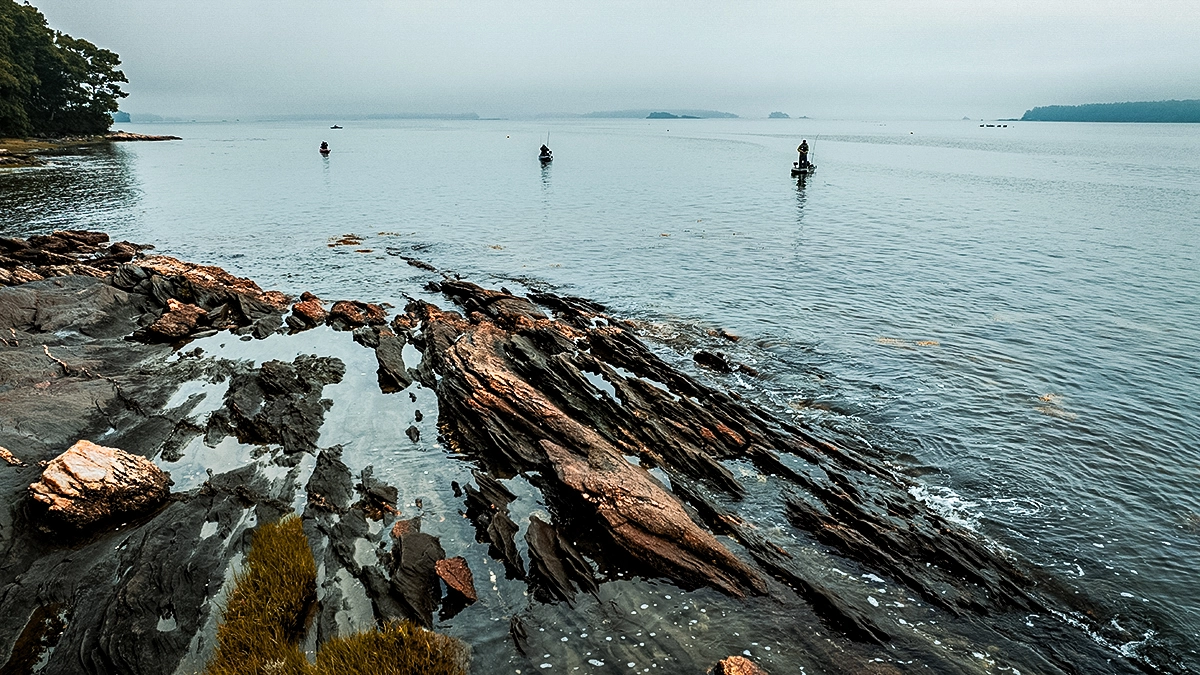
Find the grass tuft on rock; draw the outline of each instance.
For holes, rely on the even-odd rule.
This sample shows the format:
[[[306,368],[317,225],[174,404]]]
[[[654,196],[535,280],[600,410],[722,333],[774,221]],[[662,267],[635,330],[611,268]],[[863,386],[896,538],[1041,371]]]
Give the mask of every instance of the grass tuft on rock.
[[[212,675],[232,675],[246,673],[303,673],[308,662],[298,645],[304,636],[308,615],[316,600],[316,565],[299,517],[288,516],[275,523],[262,525],[254,533],[244,572],[236,578],[236,586],[227,601],[217,633],[217,651],[207,671]]]
[[[388,623],[383,629],[361,633],[348,637],[339,637],[326,642],[317,654],[315,665],[311,671],[313,675],[465,675],[464,651],[460,643],[453,638],[427,630],[411,622]]]
[[[316,565],[299,517],[292,516],[256,529],[243,573],[236,577],[236,586],[228,599],[217,632],[217,649],[205,672],[214,675],[466,675],[466,648],[459,641],[406,622],[389,623],[382,629],[330,640],[320,648],[313,665],[299,647],[316,603]]]

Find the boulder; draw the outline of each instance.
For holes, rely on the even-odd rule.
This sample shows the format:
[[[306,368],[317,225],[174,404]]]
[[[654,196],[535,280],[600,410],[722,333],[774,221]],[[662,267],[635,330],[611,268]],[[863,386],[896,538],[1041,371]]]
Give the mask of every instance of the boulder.
[[[331,325],[340,328],[351,328],[361,326],[367,323],[365,315],[354,302],[348,301],[339,301],[334,303],[328,315],[328,319]]]
[[[164,502],[169,495],[170,477],[150,460],[115,448],[101,446],[86,440],[80,440],[65,452],[49,462],[42,474],[40,481],[30,485],[29,492],[34,500],[46,506],[49,516],[80,530],[103,520],[146,512]]]

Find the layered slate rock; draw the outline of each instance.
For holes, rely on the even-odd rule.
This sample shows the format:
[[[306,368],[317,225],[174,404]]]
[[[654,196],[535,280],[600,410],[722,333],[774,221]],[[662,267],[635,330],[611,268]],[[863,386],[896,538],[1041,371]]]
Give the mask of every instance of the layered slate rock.
[[[534,594],[547,601],[571,601],[579,585],[560,546],[562,532],[587,533],[589,556],[612,557],[614,550],[685,587],[709,586],[735,596],[765,593],[767,575],[793,588],[831,628],[862,642],[886,643],[894,637],[863,599],[835,586],[738,513],[735,506],[747,491],[726,465],[730,461],[745,461],[789,486],[777,496],[797,534],[892,577],[950,613],[983,616],[996,611],[1046,611],[1034,578],[975,534],[942,518],[909,492],[914,483],[875,456],[839,447],[664,363],[636,336],[633,324],[612,319],[596,303],[541,292],[526,298],[457,280],[430,284],[462,308],[462,313],[414,300],[391,327],[423,352],[421,366],[411,372],[439,395],[441,431],[452,450],[470,455],[492,476],[527,475],[540,488],[557,520],[553,525],[532,519],[527,533]],[[477,535],[513,575],[521,561],[511,547],[506,505],[512,496],[476,476],[481,489],[467,488],[467,514],[476,523]],[[701,355],[698,362],[721,373],[739,369],[728,357]],[[735,554],[713,535],[732,536],[750,560]],[[668,486],[647,469],[663,470]]]
[[[644,452],[627,434],[606,433],[619,430],[605,420],[592,418],[591,410],[605,410],[610,421],[622,414],[616,402],[590,384],[579,369],[598,371],[601,366],[575,345],[586,334],[561,321],[553,321],[526,299],[460,282],[446,282],[441,289],[461,301],[470,318],[420,302],[409,306],[423,326],[424,359],[441,379],[431,383],[439,393],[440,418],[461,447],[477,453],[482,461],[500,471],[538,470],[555,477],[575,506],[592,515],[617,545],[635,559],[688,586],[709,585],[733,595],[765,592],[766,587],[760,576],[689,517],[680,502],[642,468],[631,464],[625,457]]]
[[[48,514],[54,521],[79,529],[114,518],[144,513],[163,503],[169,495],[170,478],[150,460],[118,449],[101,446],[82,439],[46,466],[39,481],[29,486],[30,497],[45,506]]]

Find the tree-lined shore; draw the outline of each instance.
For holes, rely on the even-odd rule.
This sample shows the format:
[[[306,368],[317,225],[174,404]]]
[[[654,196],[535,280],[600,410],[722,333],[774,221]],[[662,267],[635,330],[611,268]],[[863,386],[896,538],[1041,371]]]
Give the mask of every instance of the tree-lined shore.
[[[1063,121],[1086,122],[1139,123],[1200,123],[1200,100],[1173,100],[1138,102],[1104,103],[1088,104],[1071,106],[1059,105],[1036,107],[1026,112],[1022,117],[1021,121]]]

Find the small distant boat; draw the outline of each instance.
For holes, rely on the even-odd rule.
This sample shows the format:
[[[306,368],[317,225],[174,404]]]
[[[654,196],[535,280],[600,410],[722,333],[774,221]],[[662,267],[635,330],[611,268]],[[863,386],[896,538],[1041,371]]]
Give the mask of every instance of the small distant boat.
[[[544,150],[539,155],[539,160],[544,164],[549,163],[553,161],[552,152],[548,150]]]
[[[343,127],[335,124],[330,127],[330,129],[342,129]]]
[[[323,141],[319,148],[319,153],[324,156],[328,156],[330,153],[330,149],[327,142]]]
[[[806,166],[801,167],[798,162],[793,162],[793,167],[790,174],[794,177],[799,177],[803,178],[812,175],[816,169],[816,165],[811,163],[806,163]]]

